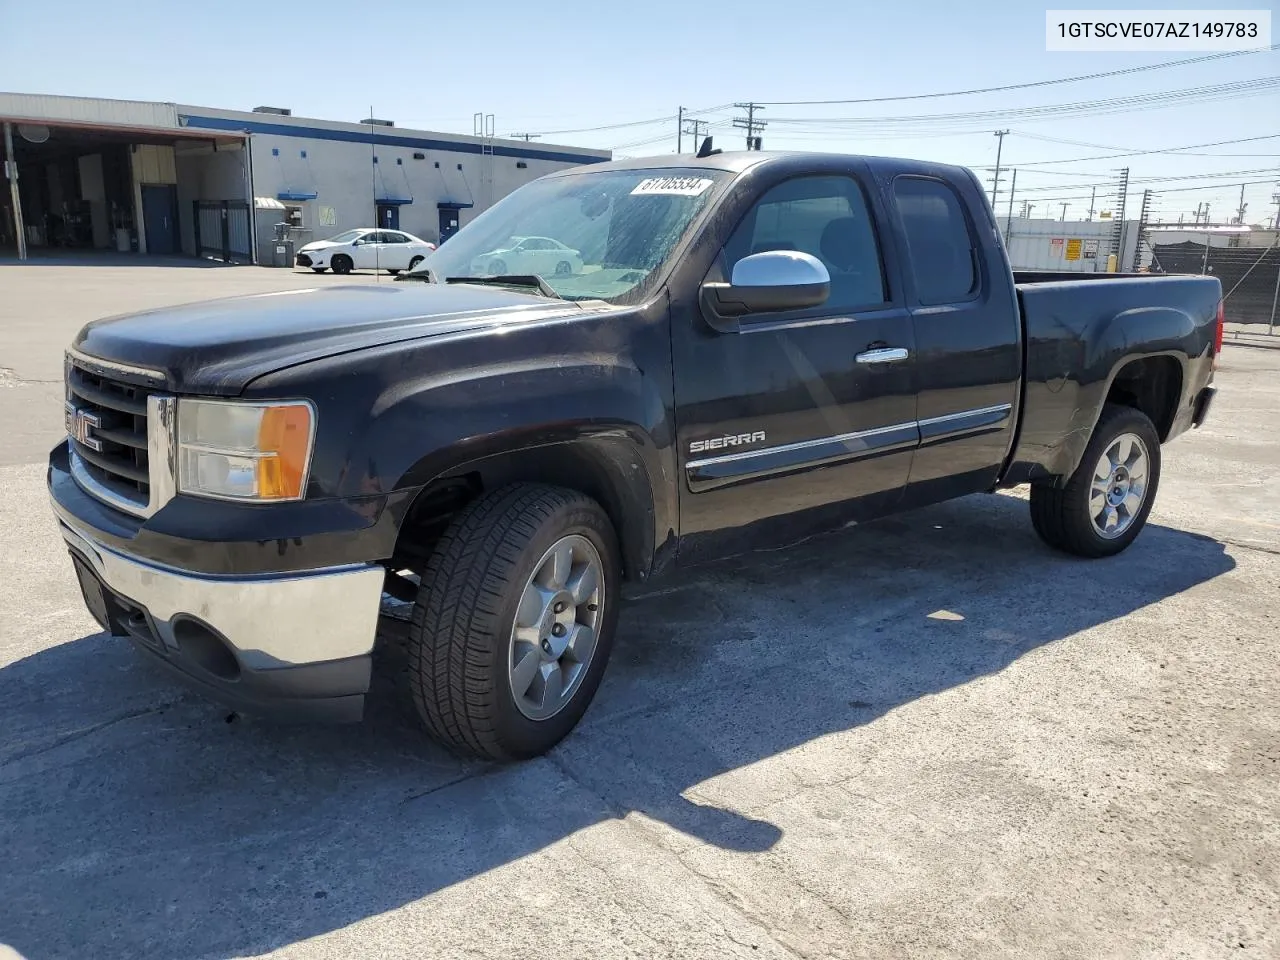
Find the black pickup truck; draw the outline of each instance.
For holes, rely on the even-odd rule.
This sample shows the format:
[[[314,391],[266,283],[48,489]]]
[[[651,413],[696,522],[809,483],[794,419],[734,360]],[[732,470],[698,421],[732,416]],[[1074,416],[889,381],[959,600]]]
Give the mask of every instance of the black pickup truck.
[[[557,173],[524,186],[481,215],[401,280],[221,300],[89,323],[65,354],[67,438],[51,452],[48,488],[89,609],[106,629],[223,703],[255,713],[352,720],[362,716],[381,611],[412,600],[408,686],[429,732],[451,747],[498,760],[547,751],[574,727],[597,690],[613,643],[624,581],[646,581],[684,565],[967,494],[1030,483],[1033,527],[1052,548],[1099,558],[1124,550],[1141,531],[1158,489],[1162,444],[1205,418],[1222,334],[1221,291],[1216,278],[1013,274],[979,181],[965,168],[895,159],[750,153],[606,163]]]

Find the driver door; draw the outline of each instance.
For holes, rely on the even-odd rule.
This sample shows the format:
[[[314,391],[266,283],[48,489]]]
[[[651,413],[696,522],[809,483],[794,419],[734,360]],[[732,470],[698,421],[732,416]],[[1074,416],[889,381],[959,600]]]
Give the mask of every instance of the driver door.
[[[382,232],[376,231],[365,235],[353,246],[353,256],[354,264],[357,269],[373,269],[386,266],[382,262]]]
[[[819,258],[832,276],[829,298],[818,308],[744,316],[734,331],[713,330],[694,302],[672,318],[681,488],[681,558],[694,560],[795,539],[842,522],[887,513],[903,495],[918,440],[913,325],[902,291],[891,280],[891,237],[877,226],[885,221],[860,165],[851,162],[846,168],[785,179],[766,188],[730,235],[708,279],[727,280],[738,259],[767,250],[798,250]]]

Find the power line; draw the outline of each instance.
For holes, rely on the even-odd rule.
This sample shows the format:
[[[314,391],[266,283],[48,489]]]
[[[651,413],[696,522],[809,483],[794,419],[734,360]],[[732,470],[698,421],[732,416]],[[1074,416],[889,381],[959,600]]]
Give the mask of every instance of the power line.
[[[783,125],[818,124],[856,129],[880,125],[891,129],[909,125],[980,123],[1024,120],[1028,122],[1051,117],[1108,115],[1142,109],[1154,109],[1174,104],[1232,99],[1269,93],[1280,87],[1280,77],[1264,77],[1254,79],[1101,100],[1082,101],[1029,107],[1004,108],[996,110],[870,118],[859,117],[775,117],[773,123]]]
[[[983,88],[912,95],[855,99],[809,100],[787,101],[761,101],[764,106],[831,105],[863,104],[910,101],[1001,92],[1072,83],[1188,65],[1231,57],[1265,52],[1259,48],[1255,50],[1229,51],[1205,56],[1085,75],[1048,80]],[[1280,48],[1280,43],[1267,48],[1273,50]]]
[[[1181,153],[1199,148],[1261,141],[1280,138],[1280,133],[1197,144],[1178,147],[1155,148],[1147,150],[1135,150],[1127,148],[1105,146],[1094,144],[1087,144],[1075,141],[1067,141],[1019,131],[1015,131],[1015,135],[1032,139],[1082,146],[1088,146],[1102,149],[1124,151],[1105,155],[1057,160],[1035,161],[1018,164],[1021,167],[1083,162],[1154,154]]]
[[[581,128],[542,131],[537,135],[541,137],[597,132],[661,124],[667,124],[678,119],[679,114],[674,114],[654,118]],[[693,111],[684,111],[690,113],[712,113],[733,106],[733,104],[722,104],[716,106]]]

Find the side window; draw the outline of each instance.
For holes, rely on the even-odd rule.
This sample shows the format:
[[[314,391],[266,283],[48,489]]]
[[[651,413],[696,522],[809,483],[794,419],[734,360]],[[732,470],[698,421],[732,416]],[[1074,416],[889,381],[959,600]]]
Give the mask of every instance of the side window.
[[[724,249],[730,277],[735,263],[747,255],[772,250],[796,250],[811,254],[823,262],[831,276],[831,291],[826,307],[836,311],[882,304],[887,300],[881,258],[871,218],[862,190],[854,180],[843,176],[817,176],[792,179],[770,189],[740,223]]]
[[[384,242],[393,243],[408,243],[409,241],[407,237],[402,234],[391,232],[383,232]]]
[[[919,300],[923,304],[943,304],[971,299],[976,292],[977,284],[975,244],[960,200],[951,187],[941,181],[901,176],[894,183],[895,202],[906,234],[910,263]]]

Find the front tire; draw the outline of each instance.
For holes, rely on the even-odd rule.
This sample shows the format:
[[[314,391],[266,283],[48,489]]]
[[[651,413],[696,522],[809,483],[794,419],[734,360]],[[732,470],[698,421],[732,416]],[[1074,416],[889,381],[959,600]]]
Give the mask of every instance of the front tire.
[[[616,535],[601,505],[575,490],[522,482],[493,492],[465,508],[439,540],[422,576],[409,637],[409,678],[415,705],[430,734],[444,745],[482,758],[501,761],[529,758],[549,751],[575,727],[595,695],[607,663],[616,629],[620,597],[621,565]]]
[[[1106,405],[1080,463],[1065,485],[1059,488],[1037,483],[1031,487],[1031,515],[1034,529],[1048,545],[1069,554],[1090,558],[1113,556],[1123,551],[1134,541],[1144,527],[1157,494],[1161,465],[1160,439],[1153,424],[1145,414],[1132,407],[1110,404]]]
[[[353,268],[353,262],[348,255],[339,254],[332,257],[330,263],[331,268],[335,274],[344,275],[349,274]]]

